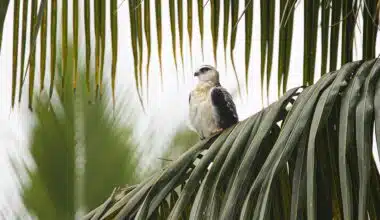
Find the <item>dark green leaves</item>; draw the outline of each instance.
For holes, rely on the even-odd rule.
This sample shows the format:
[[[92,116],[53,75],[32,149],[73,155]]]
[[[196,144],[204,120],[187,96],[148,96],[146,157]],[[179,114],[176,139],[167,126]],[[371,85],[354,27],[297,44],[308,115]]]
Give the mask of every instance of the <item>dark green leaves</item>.
[[[157,39],[158,53],[160,69],[161,83],[162,84],[163,77],[162,76],[162,32],[161,9],[161,0],[155,0],[156,16],[156,23]]]
[[[13,56],[12,75],[12,104],[11,104],[13,109],[14,105],[16,93],[16,86],[17,74],[17,70],[18,64],[17,66],[18,59],[18,55],[17,57],[18,52],[19,26],[19,14],[20,2],[21,1],[17,0],[15,1],[14,2],[14,12],[13,17],[14,21],[13,34],[13,40],[14,38],[13,45]]]
[[[3,28],[6,14],[8,7],[10,1],[8,0],[3,0],[5,1],[1,1],[0,6],[0,53],[1,51],[1,47],[3,32]]]
[[[24,74],[25,54],[26,45],[27,27],[27,23],[28,9],[28,5],[29,1],[28,0],[24,0],[23,3],[22,18],[22,22],[21,41],[21,58],[20,65],[19,82],[19,96],[18,100],[19,102],[21,101],[22,89],[22,83],[24,79]]]
[[[253,6],[254,2],[251,0],[245,0],[245,5],[246,9],[245,16],[245,37],[246,41],[245,54],[245,72],[246,90],[248,94],[248,79],[249,63],[251,56],[250,57],[252,39],[253,23]]]
[[[187,0],[187,29],[189,41],[190,54],[191,60],[191,67],[192,65],[192,57],[193,55],[192,50],[192,46],[193,28],[193,0]]]
[[[78,69],[78,33],[79,29],[78,24],[78,18],[79,14],[78,10],[79,5],[78,4],[78,0],[74,0],[73,3],[73,42],[74,46],[73,67],[73,85],[74,91],[75,91],[77,87]]]
[[[290,0],[280,0],[280,21],[279,46],[278,69],[278,94],[281,95],[281,81],[282,83],[282,93],[285,93],[287,86],[288,77],[289,73],[289,68],[291,56],[292,41],[293,33],[293,28],[294,12],[296,1],[294,0],[288,1]]]
[[[231,5],[230,4],[230,0],[227,0],[223,1],[223,21],[223,43],[224,47],[225,63],[226,67],[227,65],[227,61],[226,56],[227,58],[227,51],[226,53],[227,48],[228,36],[229,25],[230,9]]]
[[[67,40],[68,36],[68,28],[67,24],[68,16],[68,5],[67,1],[63,1],[62,4],[62,11],[61,30],[61,36],[62,42],[61,46],[62,56],[62,92],[64,91],[63,89],[65,84],[65,80],[67,71],[67,62],[68,38]],[[97,81],[97,86],[98,84],[98,79]],[[94,7],[97,8],[97,6]],[[96,16],[95,19],[97,19]],[[64,97],[63,94],[62,97]]]
[[[169,0],[169,10],[170,22],[170,26],[172,42],[172,51],[175,65],[176,69],[177,71],[178,69],[177,63],[176,42],[176,33],[175,16],[175,1],[173,0]],[[177,77],[178,79],[178,76]]]
[[[202,61],[204,58],[203,42],[204,40],[204,23],[203,6],[203,0],[199,0],[197,1],[198,15],[199,29],[200,33],[201,43],[202,57]]]
[[[35,68],[35,45],[34,46],[33,45],[34,49],[33,48],[30,52],[29,62],[29,86],[28,103],[28,107],[31,111],[32,109],[33,96],[34,88]],[[28,42],[32,42],[32,45],[36,43],[37,33],[38,29],[36,28],[35,27],[37,23],[37,0],[32,0],[31,2],[31,6],[30,27],[30,41]]]
[[[275,1],[273,0],[261,0],[260,3],[261,11],[260,9],[261,29],[261,79],[262,95],[264,90],[264,78],[266,78],[267,98],[269,97],[269,89],[271,73],[272,66],[273,48],[274,31]]]
[[[314,80],[315,66],[316,50],[318,26],[319,10],[320,5],[318,0],[304,1],[304,53],[303,76],[303,85],[309,85],[313,84]]]
[[[46,58],[47,32],[47,21],[48,15],[47,13],[49,9],[48,8],[48,3],[46,3],[46,7],[43,9],[44,11],[42,16],[41,31],[40,39],[41,45],[40,68],[40,90],[41,92],[44,88],[45,71],[46,67]]]
[[[151,50],[151,41],[150,16],[150,0],[144,0],[144,29],[146,41],[147,49],[147,55],[148,55],[147,59],[146,70],[146,82],[147,88],[148,90],[149,84],[149,72],[150,68]],[[115,30],[117,30],[117,24],[114,25]],[[147,95],[148,95],[148,91],[147,90]],[[117,41],[117,40],[118,39],[114,40]]]
[[[357,11],[356,7],[357,1],[355,0],[343,0],[342,3],[342,17],[345,19],[342,19],[342,47],[341,54],[342,64],[352,61],[353,57],[353,48],[354,30],[357,14],[356,16]]]
[[[358,160],[359,182],[359,193],[358,216],[359,219],[363,219],[367,217],[369,190],[368,186],[370,181],[371,157],[372,150],[373,130],[373,125],[374,95],[376,84],[380,76],[380,63],[377,59],[364,83],[363,92],[360,99],[356,109],[356,139]]]
[[[239,1],[237,0],[231,0],[231,29],[230,48],[230,56],[237,83],[237,85],[239,93],[240,95],[240,85],[237,74],[234,58],[234,50],[236,43],[237,27],[239,8]]]
[[[142,104],[141,92],[142,82],[142,75],[141,70],[142,62],[141,58],[142,58],[142,33],[141,35],[142,30],[139,31],[139,28],[141,28],[141,12],[139,14],[137,9],[136,7],[140,8],[140,12],[142,8],[138,5],[138,1],[132,0],[128,0],[129,4],[129,13],[130,23],[131,39],[132,49],[134,68],[134,72],[135,84],[140,103]]]
[[[215,65],[217,65],[217,50],[219,31],[219,23],[220,1],[218,0],[210,0],[211,8],[211,29],[213,45],[213,49],[214,59]]]
[[[356,190],[353,180],[355,177],[357,169],[352,170],[350,164],[357,160],[355,159],[356,155],[352,150],[355,146],[355,137],[354,139],[355,128],[354,124],[355,118],[355,108],[359,100],[362,86],[366,77],[368,76],[369,72],[373,65],[374,61],[370,61],[365,63],[359,68],[355,77],[350,82],[345,90],[345,93],[341,101],[339,128],[339,163],[340,187],[342,198],[343,213],[344,219],[355,219],[354,215],[356,208],[354,205],[354,194]]]
[[[178,23],[179,37],[180,55],[181,55],[182,67],[182,69],[184,65],[183,52],[183,0],[177,0],[177,9]]]
[[[162,0],[128,0],[131,44],[132,51],[126,59],[133,58],[133,75],[140,102],[144,96],[148,99],[149,76],[151,59],[157,56],[160,66],[161,84],[163,84],[162,62],[163,42],[171,38],[171,54],[174,59],[174,65],[178,71],[177,52],[183,64],[187,58],[183,47],[189,42],[191,61],[199,55],[192,53],[194,22],[198,22],[202,57],[204,40],[211,44],[215,65],[217,61],[217,52],[220,35],[223,35],[224,52],[229,54],[237,82],[238,92],[241,93],[238,74],[243,74],[246,86],[250,77],[250,62],[253,50],[260,53],[260,72],[262,93],[269,93],[273,59],[278,59],[277,86],[279,95],[286,92],[289,75],[289,69],[293,64],[292,43],[294,38],[304,41],[303,68],[303,85],[311,85],[315,77],[315,69],[316,57],[321,57],[321,76],[328,70],[332,71],[341,65],[352,60],[356,54],[353,49],[355,33],[358,29],[363,39],[357,54],[362,52],[364,60],[375,57],[376,40],[379,21],[378,17],[379,7],[378,1],[364,0],[312,0],[304,2],[304,16],[295,18],[294,14],[300,2],[296,0],[261,0],[256,2],[252,0],[200,0],[194,1],[186,0],[162,2]],[[103,74],[110,74],[112,93],[115,93],[115,80],[118,62],[117,49],[119,40],[117,30],[121,24],[118,24],[116,14],[121,8],[117,6],[110,8],[111,1],[93,0],[83,0],[83,10],[80,1],[76,0],[72,2],[63,1],[57,14],[57,1],[39,1],[35,4],[28,4],[34,0],[25,0],[14,5],[16,9],[12,18],[22,20],[14,23],[14,36],[18,25],[21,26],[21,36],[13,39],[11,44],[14,44],[11,99],[14,106],[17,85],[20,99],[25,79],[29,80],[29,97],[33,92],[36,85],[34,79],[39,77],[42,91],[46,77],[46,65],[50,65],[50,85],[49,94],[53,93],[52,88],[55,78],[56,51],[62,51],[62,75],[67,78],[66,73],[74,76],[68,85],[72,88],[78,88],[77,79],[81,50],[85,50],[86,84],[88,90],[96,89],[96,97],[104,92]],[[238,34],[238,22],[245,16],[244,73],[240,73],[233,55],[242,51],[235,51],[236,42],[242,38]],[[293,34],[294,19],[303,20],[304,33],[302,40],[299,33]],[[0,30],[4,24],[5,16],[9,1],[3,0],[0,6]],[[31,6],[40,5],[35,23],[30,29],[26,27],[31,21]],[[73,41],[75,51],[73,57],[67,57],[67,45],[69,40]],[[36,39],[40,36],[40,61],[34,58]],[[319,15],[321,31],[321,50],[316,51]],[[163,21],[169,20],[170,35],[163,35]],[[260,36],[260,48],[253,48],[257,39],[253,39],[254,32]],[[153,42],[151,25],[156,25],[157,42]],[[254,30],[252,21],[256,18],[260,20],[260,29]],[[71,59],[75,60],[73,70],[66,69],[66,63]],[[79,45],[81,32],[84,32],[85,46]],[[253,14],[253,5],[259,6],[260,14]],[[275,51],[274,38],[278,35],[278,53]],[[31,32],[35,32],[28,49],[27,36],[31,37]],[[210,18],[205,25],[203,16],[210,12]],[[152,47],[157,44],[158,54],[152,54]],[[167,2],[169,6],[167,15],[161,9],[167,6]],[[239,18],[239,8],[243,3],[244,8]],[[90,78],[94,78],[94,89],[90,85]],[[112,47],[112,56],[105,53]],[[188,38],[184,36],[184,32],[187,27]],[[91,68],[95,68],[95,74],[90,74]],[[192,17],[196,6],[197,16]],[[50,60],[47,52],[50,43]],[[42,70],[35,73],[36,66]],[[356,22],[359,17],[364,22]],[[106,65],[109,58],[111,65]],[[228,62],[225,57],[225,68]],[[228,42],[230,51],[227,52]],[[30,106],[33,101],[29,98]],[[274,57],[277,53],[279,58]],[[50,38],[50,42],[45,41]]]
[[[329,47],[328,43],[329,29],[329,22],[331,10],[330,7],[330,1],[328,0],[323,0],[321,3],[321,21],[322,19],[321,26],[321,71],[321,75],[325,74],[327,70],[328,46]]]
[[[364,6],[363,20],[363,59],[370,59],[375,57],[376,39],[377,34],[378,30],[377,31],[377,26],[379,23],[379,16],[376,11],[376,1],[364,0],[361,3],[365,5]]]
[[[118,21],[117,2],[117,0],[111,0],[110,3],[110,16],[111,28],[112,48],[112,69],[111,76],[112,94],[113,104],[115,104],[115,90],[116,70],[117,65],[118,47],[118,31],[117,27]]]
[[[84,24],[85,32],[86,50],[85,54],[86,60],[86,86],[88,91],[90,91],[90,74],[91,56],[91,44],[90,37],[91,39],[90,24],[90,16],[91,18],[90,11],[90,0],[85,0],[84,3]],[[111,16],[111,20],[112,22],[112,18]]]
[[[52,96],[55,83],[54,81],[55,79],[56,58],[56,48],[57,46],[56,41],[57,17],[57,0],[52,0],[51,3],[51,16],[50,14],[51,21],[50,19],[51,25],[51,36],[50,41],[51,51],[50,58],[51,56],[50,69],[50,80],[49,97],[51,97]],[[86,74],[87,76],[87,72],[86,70]],[[21,96],[21,91],[20,94]]]
[[[333,0],[335,1],[331,1],[332,12],[331,13],[331,18],[330,27],[331,25],[330,32],[331,30],[330,37],[330,65],[329,71],[333,71],[336,70],[337,66],[338,51],[339,33],[340,26],[341,20],[342,1],[340,0]]]

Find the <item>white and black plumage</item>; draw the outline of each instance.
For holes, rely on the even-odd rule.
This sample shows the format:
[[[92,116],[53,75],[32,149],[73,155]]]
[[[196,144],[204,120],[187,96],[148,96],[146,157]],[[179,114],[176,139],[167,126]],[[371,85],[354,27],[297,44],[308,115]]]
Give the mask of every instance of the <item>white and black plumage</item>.
[[[199,81],[195,89],[189,94],[189,112],[190,122],[199,135],[201,139],[203,139],[224,129],[229,127],[238,122],[238,117],[235,105],[231,96],[226,89],[221,86],[219,80],[219,73],[214,67],[207,65],[203,65],[194,73],[194,77],[198,77]]]

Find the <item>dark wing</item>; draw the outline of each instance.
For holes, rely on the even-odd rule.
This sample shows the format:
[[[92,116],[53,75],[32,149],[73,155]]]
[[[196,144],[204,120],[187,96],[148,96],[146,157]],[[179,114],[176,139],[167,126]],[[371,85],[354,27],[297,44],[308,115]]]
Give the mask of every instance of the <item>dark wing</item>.
[[[215,118],[219,127],[222,128],[227,128],[238,122],[238,116],[236,111],[236,107],[231,96],[225,88],[217,86],[219,87],[214,87],[211,91],[211,98],[212,104],[214,108],[215,114]]]

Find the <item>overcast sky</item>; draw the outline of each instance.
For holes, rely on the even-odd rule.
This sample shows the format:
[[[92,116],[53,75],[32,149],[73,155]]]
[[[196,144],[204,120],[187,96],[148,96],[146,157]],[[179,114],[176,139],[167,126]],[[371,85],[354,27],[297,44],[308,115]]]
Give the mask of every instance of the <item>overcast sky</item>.
[[[166,1],[162,1],[163,43],[163,64],[164,84],[163,89],[160,84],[154,15],[154,5],[152,0],[151,4],[152,44],[152,55],[150,72],[149,101],[144,100],[147,110],[146,114],[138,114],[135,135],[137,140],[143,140],[142,135],[152,134],[154,146],[149,146],[149,156],[147,160],[151,162],[162,150],[169,137],[174,133],[177,126],[182,123],[187,123],[188,105],[188,95],[196,82],[193,76],[194,69],[203,64],[214,64],[212,50],[210,24],[210,4],[205,7],[205,42],[204,46],[205,56],[202,61],[200,46],[200,39],[195,0],[193,8],[193,56],[190,58],[186,21],[184,23],[184,63],[182,71],[178,42],[177,43],[177,54],[179,66],[178,83],[177,82],[177,75],[172,56],[168,6]],[[4,27],[4,32],[0,58],[0,169],[1,176],[0,189],[0,209],[5,214],[9,213],[9,205],[19,207],[20,199],[16,196],[17,192],[16,178],[9,161],[9,155],[15,158],[26,160],[29,165],[34,165],[28,158],[27,149],[30,129],[33,125],[33,117],[27,108],[27,96],[28,80],[25,84],[22,103],[14,109],[10,108],[11,94],[12,48],[12,28],[13,2],[11,0]],[[240,120],[248,117],[261,109],[260,76],[260,38],[259,1],[254,1],[254,13],[253,42],[250,63],[249,96],[242,89],[242,99],[237,94],[237,86],[229,57],[227,57],[227,69],[225,69],[222,34],[222,26],[220,30],[218,48],[218,66],[222,85],[235,95],[235,100]],[[117,68],[117,100],[125,103],[125,98],[129,96],[129,104],[134,106],[136,111],[141,112],[134,87],[133,70],[133,59],[131,49],[128,5],[127,1],[119,7],[119,60]],[[303,1],[300,1],[295,12],[294,33],[288,88],[302,85],[303,37]],[[244,19],[242,19],[238,27],[237,38],[235,50],[235,60],[241,86],[245,89],[244,70],[244,48],[245,42]],[[277,100],[277,79],[278,17],[276,17],[276,28],[274,40],[275,45],[272,72],[271,87],[269,97],[270,102]],[[83,48],[79,59],[84,60],[84,41],[83,26],[80,22],[80,44]],[[316,69],[315,80],[320,77],[320,46],[317,50]],[[109,66],[112,55],[107,47],[105,75],[110,75]],[[355,46],[361,47],[361,33],[356,29]],[[354,60],[360,59],[362,51],[354,48]],[[37,61],[39,56],[39,38],[37,40]],[[378,39],[376,50],[377,55],[380,50],[380,43]],[[108,34],[107,39],[107,46],[111,46]],[[240,4],[240,11],[244,9],[244,4]],[[71,13],[71,1],[69,0],[69,10]],[[69,30],[72,24],[69,19]],[[81,13],[79,21],[83,21]],[[47,57],[47,65],[49,65],[49,57]],[[185,10],[184,18],[188,17]],[[321,40],[318,36],[318,46]],[[279,10],[278,3],[275,10]],[[37,77],[36,84],[40,81]],[[140,142],[142,146],[146,145]]]

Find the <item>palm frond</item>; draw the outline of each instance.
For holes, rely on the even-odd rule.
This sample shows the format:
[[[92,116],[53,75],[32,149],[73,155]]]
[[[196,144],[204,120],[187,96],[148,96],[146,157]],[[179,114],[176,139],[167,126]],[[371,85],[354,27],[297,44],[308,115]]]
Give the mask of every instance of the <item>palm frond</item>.
[[[74,0],[73,3],[73,26],[72,24],[73,30],[73,43],[74,47],[73,48],[74,52],[73,61],[73,78],[72,76],[73,83],[74,93],[77,87],[78,69],[78,33],[79,29],[78,24],[78,18],[79,14],[78,10],[79,4],[78,0]],[[41,46],[42,48],[42,43]]]
[[[50,19],[51,27],[51,35],[50,42],[51,50],[50,59],[51,57],[50,66],[50,80],[49,97],[51,98],[52,96],[55,83],[55,78],[56,58],[56,50],[57,46],[56,42],[57,18],[57,0],[52,0],[51,3],[51,16],[50,14],[51,21]],[[22,87],[20,85],[19,100],[21,99],[21,89]],[[87,75],[89,75],[88,70],[87,68],[86,73],[86,78],[88,79]]]
[[[375,59],[365,62],[359,61],[346,64],[339,70],[325,74],[322,78],[313,85],[303,89],[295,88],[288,91],[278,101],[220,134],[199,142],[161,171],[139,184],[119,198],[107,203],[109,207],[102,209],[103,205],[88,214],[84,219],[119,218],[143,219],[164,217],[168,219],[179,219],[184,216],[191,219],[264,219],[270,218],[291,219],[307,218],[312,219],[354,218],[358,217],[367,218],[367,213],[377,218],[380,192],[379,172],[371,155],[373,126],[378,122],[378,103],[380,67],[380,59]],[[375,132],[378,143],[380,136]]]
[[[110,3],[110,15],[111,29],[112,49],[112,69],[111,76],[112,94],[113,104],[115,104],[115,90],[116,70],[117,66],[118,48],[118,28],[117,30],[118,19],[117,4],[117,0],[111,0]],[[86,73],[87,74],[89,70],[89,66],[86,66]],[[86,75],[86,81],[88,77]],[[90,54],[90,48],[89,50],[88,48],[89,52]],[[148,54],[150,55],[150,51]],[[87,52],[87,47],[86,50]]]
[[[68,18],[68,5],[67,1],[63,1],[62,4],[62,11],[61,30],[61,39],[62,41],[61,45],[62,57],[62,81],[61,79],[62,85],[62,90],[60,91],[64,92],[64,87],[66,78],[67,70],[67,61],[68,55],[67,57],[68,49],[68,26],[67,22]],[[98,87],[99,81],[99,77],[98,76],[96,77],[97,83],[97,89]],[[64,97],[64,93],[62,93],[62,97]],[[34,0],[32,0],[33,3]],[[96,5],[95,8],[97,8]]]
[[[293,23],[300,19],[304,21],[304,41],[303,84],[311,85],[315,77],[316,57],[321,56],[321,75],[328,70],[333,71],[342,64],[352,61],[354,57],[354,35],[359,30],[363,39],[361,47],[358,51],[363,53],[363,59],[375,58],[376,39],[379,22],[379,1],[361,0],[342,1],[338,0],[312,0],[304,2],[304,17],[294,18],[299,0],[282,0],[278,2],[271,0],[259,0],[260,13],[253,14],[254,0],[229,0],[222,2],[217,0],[205,1],[197,0],[197,17],[192,17],[194,1],[168,1],[154,0],[155,16],[151,16],[151,1],[128,0],[130,30],[133,65],[134,80],[141,105],[143,96],[148,97],[149,77],[151,59],[157,56],[160,66],[161,82],[163,81],[162,72],[162,48],[163,42],[162,27],[163,16],[167,16],[169,21],[172,46],[171,53],[177,71],[178,69],[177,52],[183,64],[189,54],[184,54],[184,45],[189,42],[191,59],[199,54],[192,54],[193,23],[198,21],[202,59],[204,56],[203,45],[206,41],[211,44],[215,65],[217,61],[217,49],[220,36],[220,19],[223,15],[223,47],[226,54],[228,41],[230,41],[230,55],[239,92],[241,91],[238,74],[244,74],[245,86],[254,74],[249,69],[251,54],[253,27],[253,20],[257,18],[260,22],[260,30],[257,31],[261,39],[260,46],[260,70],[262,95],[265,87],[268,94],[272,74],[273,59],[278,59],[277,86],[278,94],[285,93],[288,81],[290,66],[295,62],[291,58],[294,53],[292,46],[292,40],[300,35],[293,35]],[[78,43],[80,32],[85,31],[85,49],[87,75],[86,84],[90,92],[90,78],[94,78],[96,94],[103,94],[103,75],[107,73],[115,80],[118,57],[116,53],[111,56],[111,65],[105,65],[106,49],[119,46],[116,32],[120,25],[115,15],[119,9],[114,7],[107,12],[105,1],[93,0],[84,0],[84,25],[79,25],[79,2],[74,0],[72,4],[62,0],[62,13],[57,14],[57,1],[42,0],[34,4],[34,0],[15,1],[12,20],[20,19],[12,27],[15,37],[11,40],[14,45],[11,99],[14,106],[18,85],[18,96],[20,101],[26,76],[29,76],[29,108],[33,104],[30,98],[35,91],[34,87],[41,83],[39,90],[43,89],[45,78],[45,66],[50,64],[50,92],[52,93],[55,77],[55,54],[58,49],[63,51],[63,73],[66,79],[66,73],[77,75],[78,63],[72,72],[65,69],[65,64],[70,59],[78,60],[82,49]],[[236,43],[238,23],[244,14],[245,18],[245,34],[244,57],[245,73],[238,73],[233,56]],[[5,23],[5,13],[8,8],[9,1],[3,0],[0,6],[0,30]],[[67,57],[66,48],[67,40],[73,38],[76,52],[73,57]],[[40,35],[41,60],[34,60],[37,35]],[[50,54],[51,60],[46,61],[46,41],[49,37],[51,48]],[[154,19],[157,32],[157,41],[153,42],[151,26]],[[319,27],[321,31],[321,51],[317,51]],[[157,42],[158,54],[151,54],[151,46]],[[21,26],[21,41],[16,35],[17,26]],[[169,8],[167,15],[162,14],[162,8],[168,4]],[[209,13],[211,17],[205,26],[204,15]],[[184,25],[186,21],[188,38],[184,38]],[[75,77],[70,85],[73,89],[77,88]],[[96,68],[94,76],[88,75],[91,68]],[[275,28],[275,18],[279,18],[279,29]],[[239,7],[243,3],[244,9],[239,18]],[[274,36],[278,36],[279,48],[274,43]],[[26,28],[29,20],[34,22],[31,28]],[[108,14],[113,18],[113,22],[107,22]],[[92,67],[91,56],[93,52],[95,61]],[[360,12],[363,22],[357,22]],[[35,74],[37,63],[41,70]],[[111,88],[114,94],[115,85],[111,83]],[[318,26],[319,15],[321,19],[321,27]],[[34,83],[35,78],[40,79],[40,83]],[[26,35],[31,36],[28,45]],[[210,27],[210,31],[205,31],[205,27]],[[147,68],[141,68],[144,62]],[[279,3],[279,10],[275,10]],[[60,23],[57,28],[58,19]],[[108,31],[112,32],[109,36]]]
[[[252,0],[246,0],[245,3],[246,10],[245,17],[245,37],[246,41],[245,54],[245,79],[246,83],[248,82],[248,78],[249,74],[248,75],[249,67],[249,63],[251,55],[251,46],[252,42],[253,24],[253,4],[254,4]],[[246,86],[246,91],[248,95],[248,83]]]
[[[18,54],[19,28],[19,14],[20,2],[21,1],[17,0],[15,1],[14,2],[14,13],[13,18],[14,22],[13,33],[13,38],[15,39],[13,42],[13,54],[12,73],[12,100],[11,102],[12,108],[14,107],[16,92],[17,69],[18,65],[18,58],[17,54]]]
[[[215,65],[217,66],[217,50],[219,31],[219,25],[220,7],[220,1],[218,0],[210,0],[211,8],[211,29],[213,45],[213,52]]]
[[[278,74],[277,78],[278,82],[278,95],[280,95],[281,87],[281,81],[282,83],[282,92],[285,93],[287,86],[288,77],[289,73],[289,69],[291,54],[292,43],[293,29],[293,25],[295,5],[296,1],[294,0],[291,1],[287,0],[280,0],[280,22],[279,45],[278,68]]]
[[[0,53],[1,51],[2,40],[3,34],[3,29],[6,15],[8,8],[8,7],[10,0],[3,0],[5,1],[1,1],[0,8]]]
[[[304,53],[303,76],[303,85],[309,85],[313,84],[314,80],[315,64],[316,54],[317,34],[318,30],[319,6],[319,0],[312,0],[310,1],[305,1],[304,4],[304,37],[305,41],[304,46]]]

